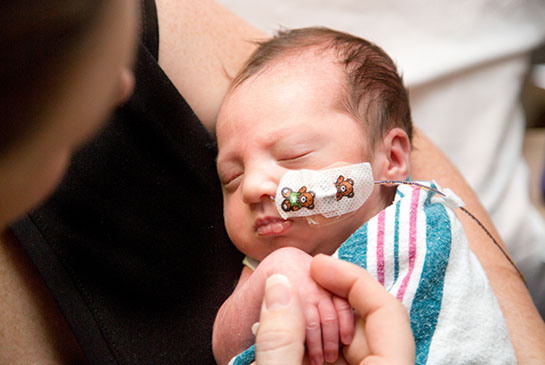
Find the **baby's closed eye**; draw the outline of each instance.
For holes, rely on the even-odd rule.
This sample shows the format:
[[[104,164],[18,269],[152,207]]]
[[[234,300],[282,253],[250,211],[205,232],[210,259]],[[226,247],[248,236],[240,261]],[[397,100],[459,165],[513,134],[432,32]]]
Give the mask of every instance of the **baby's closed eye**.
[[[243,174],[243,170],[239,167],[231,164],[218,164],[218,175],[221,183],[224,188],[229,189],[236,187],[240,181]]]

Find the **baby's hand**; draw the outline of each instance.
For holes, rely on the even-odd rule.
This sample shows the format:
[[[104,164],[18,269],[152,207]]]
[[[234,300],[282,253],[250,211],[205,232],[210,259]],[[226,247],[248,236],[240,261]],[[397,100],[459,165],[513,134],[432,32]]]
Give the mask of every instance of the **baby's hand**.
[[[322,364],[324,360],[328,362],[333,362],[338,358],[339,344],[339,335],[342,343],[346,345],[350,344],[354,331],[354,321],[352,309],[346,300],[333,295],[329,292],[317,285],[314,281],[306,283],[304,278],[299,284],[295,279],[290,279],[297,283],[293,286],[298,288],[300,299],[301,300],[306,321],[306,343],[311,364]]]
[[[279,273],[287,276],[298,293],[306,321],[306,343],[311,364],[322,364],[324,360],[328,362],[333,362],[337,359],[339,351],[339,337],[343,344],[348,345],[352,340],[354,333],[354,318],[351,306],[345,299],[336,296],[319,286],[310,276],[310,264],[312,257],[299,249],[293,248],[283,248],[272,253],[259,265],[268,267],[270,274]]]

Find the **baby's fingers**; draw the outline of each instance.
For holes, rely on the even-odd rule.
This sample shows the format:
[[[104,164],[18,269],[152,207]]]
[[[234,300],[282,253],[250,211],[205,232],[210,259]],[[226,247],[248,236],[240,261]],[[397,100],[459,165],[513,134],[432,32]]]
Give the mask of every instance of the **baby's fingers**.
[[[323,300],[319,303],[318,308],[320,314],[322,331],[323,347],[326,362],[333,362],[338,358],[339,342],[339,324],[336,309],[329,297],[327,300]]]
[[[320,319],[320,315],[317,308],[313,305],[309,305],[305,308],[306,326],[306,338],[307,348],[311,364],[315,365],[319,364],[323,364],[324,359],[323,355],[322,346],[322,336]]]
[[[333,296],[333,302],[335,306],[339,324],[339,330],[341,341],[344,345],[350,344],[354,336],[355,326],[354,314],[351,306],[346,299],[335,296]]]
[[[322,255],[317,255],[313,260],[311,266],[311,274],[318,284],[339,296],[347,298],[364,320],[365,339],[374,356],[378,356],[391,363],[414,363],[415,349],[409,314],[404,306],[384,288],[381,284],[362,268],[350,263]]]

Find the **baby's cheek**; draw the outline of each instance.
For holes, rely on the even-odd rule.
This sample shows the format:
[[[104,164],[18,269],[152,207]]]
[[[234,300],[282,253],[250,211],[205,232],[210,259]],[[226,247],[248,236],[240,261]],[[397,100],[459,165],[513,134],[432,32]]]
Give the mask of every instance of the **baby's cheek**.
[[[226,229],[229,236],[231,240],[240,251],[244,252],[247,248],[247,243],[251,236],[252,232],[252,228],[249,223],[243,212],[243,207],[238,207],[231,205],[225,208],[224,211],[225,217],[224,217]]]
[[[236,216],[240,215],[241,208],[237,202],[233,194],[227,195],[224,194],[223,205],[223,209],[224,219],[226,226],[234,224],[241,219]]]
[[[241,217],[236,214],[232,212],[226,212],[224,219],[227,232],[234,244],[237,239],[238,239],[242,232],[241,233],[242,227],[242,221]]]

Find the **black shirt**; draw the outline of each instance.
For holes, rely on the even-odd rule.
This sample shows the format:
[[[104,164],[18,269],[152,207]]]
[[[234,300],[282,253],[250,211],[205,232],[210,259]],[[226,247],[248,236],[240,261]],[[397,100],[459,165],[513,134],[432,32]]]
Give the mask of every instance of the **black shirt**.
[[[107,126],[94,140],[75,155],[67,175],[55,194],[41,207],[13,226],[12,230],[44,279],[90,362],[102,364],[172,363],[195,364],[213,363],[211,340],[212,325],[218,308],[232,291],[241,269],[242,256],[229,241],[223,225],[221,190],[215,167],[216,146],[213,139],[158,65],[158,30],[156,9],[153,1],[142,1],[143,33],[135,68],[136,88],[133,97],[116,112]]]

